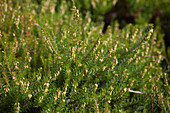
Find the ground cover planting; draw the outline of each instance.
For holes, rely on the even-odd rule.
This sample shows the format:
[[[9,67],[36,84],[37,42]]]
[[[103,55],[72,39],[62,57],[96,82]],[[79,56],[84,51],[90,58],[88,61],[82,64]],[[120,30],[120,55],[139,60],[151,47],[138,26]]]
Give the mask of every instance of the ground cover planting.
[[[169,113],[169,80],[168,69],[161,66],[165,54],[164,35],[161,31],[161,26],[158,18],[157,25],[151,23],[143,22],[142,17],[135,20],[139,24],[133,24],[129,23],[124,25],[118,21],[113,21],[107,28],[106,33],[102,33],[104,24],[103,17],[99,17],[99,13],[93,14],[90,9],[95,12],[100,5],[107,8],[100,12],[104,14],[113,6],[117,3],[109,0],[97,2],[97,0],[87,0],[86,3],[75,0],[28,0],[1,0],[0,3],[0,112],[5,113],[44,113],[92,112],[101,113],[99,112],[114,113],[118,112],[127,113],[134,112],[141,113],[158,112]],[[88,6],[89,2],[93,7]],[[83,7],[87,8],[84,11]],[[111,3],[113,5],[106,5]]]

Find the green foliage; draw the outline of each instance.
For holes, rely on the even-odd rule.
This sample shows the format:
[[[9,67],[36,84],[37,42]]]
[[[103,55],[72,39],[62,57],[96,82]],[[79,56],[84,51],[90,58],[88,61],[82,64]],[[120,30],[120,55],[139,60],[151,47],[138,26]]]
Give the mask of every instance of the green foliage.
[[[104,24],[96,24],[91,21],[90,12],[83,18],[79,11],[75,5],[80,3],[77,1],[71,1],[67,4],[65,0],[60,1],[52,0],[42,0],[39,5],[31,0],[16,1],[10,0],[2,0],[0,3],[0,75],[0,112],[46,112],[52,113],[55,112],[137,112],[158,112],[156,111],[168,112],[169,105],[167,73],[163,73],[160,63],[163,58],[161,45],[163,41],[158,28],[153,29],[153,25],[149,24],[141,25],[132,25],[130,24],[121,30],[118,27],[118,23],[114,24],[114,28],[109,27],[107,34],[101,34],[102,26]],[[58,5],[57,12],[55,12],[56,5]],[[84,3],[87,8],[89,5]],[[92,2],[97,3],[98,0]],[[110,2],[107,0],[106,4]]]

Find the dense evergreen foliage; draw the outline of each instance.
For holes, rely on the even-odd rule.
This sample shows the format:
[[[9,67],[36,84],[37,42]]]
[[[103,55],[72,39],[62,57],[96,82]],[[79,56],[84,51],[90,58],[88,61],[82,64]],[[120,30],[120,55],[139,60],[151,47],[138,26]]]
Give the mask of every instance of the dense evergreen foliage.
[[[0,0],[0,113],[10,113],[14,112],[19,113],[41,113],[45,112],[49,113],[64,112],[112,112],[110,113],[119,112],[142,112],[146,113],[153,112],[163,112],[168,113],[170,108],[169,101],[169,93],[168,57],[165,55],[168,54],[168,46],[165,46],[164,41],[168,35],[167,29],[170,25],[162,18],[169,18],[164,15],[169,13],[170,9],[163,5],[168,4],[168,0],[154,0],[148,0],[147,4],[138,0],[134,1],[128,0],[87,0],[83,1],[77,0]],[[161,9],[161,17],[153,12]],[[106,28],[102,33],[108,17],[110,19]],[[125,9],[127,8],[127,13],[122,10],[115,9],[115,7]],[[166,58],[166,67],[160,65]],[[134,21],[127,21],[130,17]]]

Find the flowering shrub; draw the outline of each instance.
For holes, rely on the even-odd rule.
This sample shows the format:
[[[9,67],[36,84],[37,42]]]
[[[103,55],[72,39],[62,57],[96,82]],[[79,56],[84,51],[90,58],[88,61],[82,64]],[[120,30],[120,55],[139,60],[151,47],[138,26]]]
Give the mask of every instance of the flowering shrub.
[[[20,2],[10,0],[8,1],[2,0],[0,3],[0,72],[0,110],[2,113],[7,112],[77,112],[133,112],[137,111],[148,112],[158,112],[156,111],[168,112],[169,108],[168,85],[167,73],[163,73],[160,63],[163,57],[160,47],[162,43],[162,37],[160,40],[156,40],[157,35],[157,29],[153,29],[153,25],[132,25],[130,24],[121,30],[118,27],[118,23],[115,23],[114,28],[109,27],[107,34],[102,34],[102,27],[103,23],[99,24],[95,24],[91,20],[89,12],[84,19],[75,5],[73,0],[71,11],[65,0],[60,4],[61,12],[55,12],[55,5],[58,3],[54,0],[44,1],[39,5],[28,0]]]

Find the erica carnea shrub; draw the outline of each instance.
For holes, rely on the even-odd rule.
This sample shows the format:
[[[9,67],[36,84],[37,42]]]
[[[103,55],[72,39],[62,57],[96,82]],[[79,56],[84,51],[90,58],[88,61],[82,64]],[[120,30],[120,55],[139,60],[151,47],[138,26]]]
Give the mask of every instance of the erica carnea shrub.
[[[42,0],[40,4],[28,0],[24,1],[2,0],[0,3],[0,85],[0,110],[2,113],[9,112],[47,112],[51,113],[56,112],[133,112],[156,112],[160,111],[164,112],[168,112],[169,109],[168,84],[167,74],[163,72],[159,62],[163,59],[161,45],[163,41],[162,36],[157,33],[158,28],[153,29],[153,25],[149,24],[141,25],[128,25],[124,28],[120,30],[119,27],[119,23],[115,22],[113,27],[109,27],[106,34],[101,34],[103,23],[97,24],[91,21],[91,15],[89,12],[83,19],[83,16],[75,6],[78,2],[71,1],[72,6],[71,9],[65,0],[61,1],[58,10],[60,11],[55,13],[55,6],[58,5],[58,1],[54,0]],[[158,35],[160,36],[159,40],[156,40]]]

